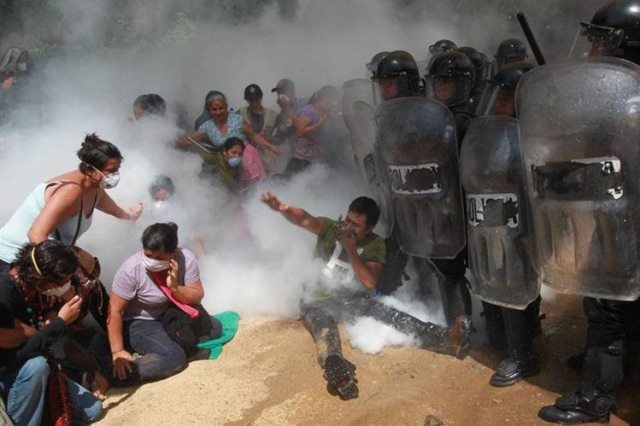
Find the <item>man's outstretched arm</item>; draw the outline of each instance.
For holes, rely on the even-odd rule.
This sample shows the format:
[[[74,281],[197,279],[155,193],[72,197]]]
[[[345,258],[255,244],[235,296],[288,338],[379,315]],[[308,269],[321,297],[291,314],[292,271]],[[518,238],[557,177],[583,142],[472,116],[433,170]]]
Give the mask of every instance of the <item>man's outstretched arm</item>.
[[[319,234],[322,228],[322,223],[320,219],[309,214],[308,212],[301,208],[288,205],[283,203],[273,194],[269,192],[266,192],[261,195],[261,200],[273,210],[281,213],[288,221],[309,231],[315,234]]]

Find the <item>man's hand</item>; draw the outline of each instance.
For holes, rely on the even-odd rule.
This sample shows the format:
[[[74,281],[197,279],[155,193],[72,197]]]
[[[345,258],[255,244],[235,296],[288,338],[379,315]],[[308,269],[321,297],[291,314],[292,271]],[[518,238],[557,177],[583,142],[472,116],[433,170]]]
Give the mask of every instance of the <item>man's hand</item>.
[[[344,248],[347,252],[351,252],[356,249],[357,245],[357,240],[355,232],[354,232],[347,227],[342,230],[341,231],[338,236],[340,242]]]
[[[123,349],[112,354],[113,367],[114,371],[114,376],[121,380],[125,380],[127,378],[128,374],[132,372],[132,368],[131,364],[134,360],[133,356],[127,351]]]
[[[75,321],[78,317],[80,313],[82,304],[82,299],[76,295],[68,302],[63,305],[60,309],[58,313],[58,317],[62,318],[67,325]]]
[[[170,268],[167,275],[166,282],[168,287],[173,290],[177,289],[179,285],[178,277],[179,271],[179,267],[178,262],[174,259],[170,259]]]
[[[269,192],[266,192],[261,195],[261,200],[266,204],[273,210],[281,213],[287,210],[289,206],[283,203],[273,194]]]

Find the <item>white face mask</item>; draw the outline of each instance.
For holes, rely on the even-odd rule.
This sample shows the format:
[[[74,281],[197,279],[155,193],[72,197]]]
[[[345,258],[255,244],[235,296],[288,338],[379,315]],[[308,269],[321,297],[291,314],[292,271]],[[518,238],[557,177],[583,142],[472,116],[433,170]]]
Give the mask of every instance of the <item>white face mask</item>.
[[[27,64],[23,62],[17,64],[17,69],[22,72],[26,72],[27,70]]]
[[[143,254],[142,261],[145,266],[149,271],[156,272],[166,270],[170,268],[170,261],[167,261],[152,259]]]
[[[51,289],[41,292],[42,295],[47,296],[61,297],[68,292],[71,287],[71,283],[70,281],[69,281],[62,286],[54,289]]]
[[[158,200],[153,202],[154,208],[157,210],[163,210],[167,208],[168,206],[168,201],[164,200]]]
[[[119,172],[115,172],[104,175],[103,174],[103,178],[101,182],[101,186],[105,189],[111,189],[117,186],[119,182],[120,178],[120,176]]]

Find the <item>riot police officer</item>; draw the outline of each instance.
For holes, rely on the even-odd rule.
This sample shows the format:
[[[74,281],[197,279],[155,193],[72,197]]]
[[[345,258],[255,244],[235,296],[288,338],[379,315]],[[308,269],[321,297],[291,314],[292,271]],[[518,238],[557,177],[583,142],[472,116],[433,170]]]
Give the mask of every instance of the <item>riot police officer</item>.
[[[487,56],[483,53],[470,46],[457,48],[457,51],[461,52],[467,55],[473,64],[475,73],[475,81],[471,90],[471,94],[469,100],[469,105],[467,108],[468,111],[475,113],[476,108],[484,89],[484,85],[490,76],[491,64]]]
[[[429,46],[429,53],[434,56],[444,53],[453,51],[457,49],[457,45],[453,41],[446,39],[442,39],[437,41],[433,44]]]
[[[539,311],[539,281],[532,262],[534,251],[531,235],[532,231],[524,187],[524,174],[521,163],[515,107],[515,91],[520,78],[533,68],[532,64],[522,62],[505,68],[487,83],[478,110],[479,117],[472,120],[461,148],[460,160],[461,176],[466,195],[469,266],[472,276],[471,289],[483,302],[489,340],[494,347],[506,340],[508,357],[501,362],[489,383],[498,387],[508,386],[540,372],[539,355],[533,351],[532,339],[540,332]]]
[[[369,74],[368,77],[374,79],[376,78],[376,73],[378,65],[382,59],[384,59],[390,52],[386,51],[383,51],[376,53],[372,58],[370,62],[366,64],[366,68]]]
[[[469,120],[473,117],[474,111],[468,109],[472,90],[476,82],[475,68],[471,60],[464,52],[454,51],[440,54],[434,58],[428,69],[426,79],[427,91],[429,96],[445,104],[453,113],[456,123],[456,129],[459,143],[463,139]]]
[[[420,96],[424,94],[418,68],[415,60],[411,54],[405,51],[397,50],[386,55],[378,64],[377,70],[374,74],[378,81],[382,92],[383,99],[387,100],[399,97]]]
[[[496,73],[506,66],[511,64],[528,60],[527,48],[525,44],[522,40],[514,38],[503,40],[500,44],[495,55],[495,68],[494,72]]]
[[[378,138],[375,161],[380,164],[390,188],[388,205],[393,209],[394,234],[403,252],[411,256],[416,267],[421,285],[432,282],[434,273],[447,322],[451,323],[460,315],[470,312],[470,299],[466,280],[464,214],[458,170],[457,143],[454,118],[446,105],[426,98],[415,60],[408,52],[396,51],[386,56],[380,63],[376,73],[384,101],[378,107]],[[470,60],[462,53],[451,52],[446,54],[464,58],[473,70]],[[423,288],[429,294],[433,289]]]
[[[582,33],[589,43],[587,60],[546,69],[534,80],[518,87],[518,102],[525,166],[531,167],[532,179],[527,188],[533,203],[538,203],[540,207],[534,215],[541,223],[564,231],[569,239],[556,231],[552,245],[538,244],[538,260],[541,272],[550,286],[589,296],[584,302],[588,325],[582,382],[577,390],[561,396],[554,404],[541,409],[538,416],[547,421],[561,423],[606,422],[615,406],[614,391],[623,378],[623,356],[625,352],[625,339],[630,323],[640,318],[640,285],[638,278],[637,230],[639,222],[636,186],[637,179],[627,177],[637,173],[639,161],[636,148],[638,136],[637,101],[640,89],[640,0],[616,0],[608,3],[596,12],[590,23],[582,23]],[[550,110],[539,115],[534,112],[542,106],[535,94],[548,87],[558,88],[556,103],[562,106],[549,105]],[[578,115],[572,112],[580,100],[594,93],[599,93],[588,105],[583,105]],[[541,120],[548,133],[543,142],[535,136]],[[541,229],[541,233],[536,232],[536,240],[546,244],[545,234],[549,229]],[[541,157],[536,154],[550,148],[554,158]],[[562,222],[552,219],[559,208],[566,220]],[[571,230],[566,224],[581,223],[581,229]],[[601,56],[617,57],[625,60],[597,60]],[[573,128],[571,138],[564,137],[567,126]],[[528,113],[536,120],[525,123],[524,118]],[[569,77],[580,85],[568,87]],[[550,123],[558,123],[559,129],[548,128]],[[585,201],[589,201],[590,208],[584,210]],[[561,255],[571,251],[571,258]],[[544,210],[555,203],[557,207]],[[581,240],[590,244],[578,245]]]

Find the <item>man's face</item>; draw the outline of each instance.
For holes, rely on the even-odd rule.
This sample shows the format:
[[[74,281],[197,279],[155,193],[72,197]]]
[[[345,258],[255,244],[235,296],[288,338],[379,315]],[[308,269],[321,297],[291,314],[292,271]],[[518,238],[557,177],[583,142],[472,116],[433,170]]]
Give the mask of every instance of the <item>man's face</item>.
[[[382,91],[383,98],[386,100],[395,98],[399,96],[400,90],[398,83],[396,78],[389,78],[387,79],[381,79],[380,84]]]
[[[261,112],[262,110],[262,99],[260,98],[256,98],[252,99],[247,99],[248,106],[251,111],[257,112]]]
[[[372,228],[367,225],[367,219],[366,215],[359,213],[349,211],[346,216],[345,223],[348,230],[352,231],[355,235],[357,241],[360,241],[371,232]]]
[[[456,96],[456,85],[454,80],[449,78],[436,78],[434,82],[434,94],[437,99],[445,104]]]
[[[514,100],[515,96],[515,93],[511,91],[506,91],[499,94],[495,101],[494,110],[495,114],[499,115],[503,115],[511,117],[515,117],[515,104]]]

